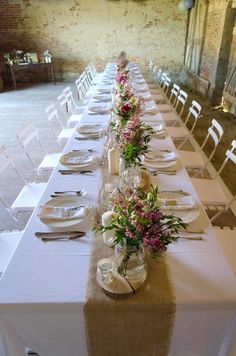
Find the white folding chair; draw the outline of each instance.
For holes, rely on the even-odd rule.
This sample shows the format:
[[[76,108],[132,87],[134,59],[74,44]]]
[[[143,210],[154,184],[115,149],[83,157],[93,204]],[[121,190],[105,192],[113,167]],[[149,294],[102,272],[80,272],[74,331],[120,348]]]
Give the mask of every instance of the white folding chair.
[[[163,86],[166,79],[167,75],[164,71],[161,76],[160,82],[160,86]]]
[[[187,116],[185,121],[184,122],[184,126],[177,127],[173,126],[169,127],[165,127],[169,135],[170,136],[174,139],[180,139],[182,140],[181,144],[177,147],[178,149],[183,146],[184,143],[188,140],[189,140],[192,135],[201,112],[201,107],[197,102],[193,100]],[[189,123],[190,123],[190,127],[188,130],[187,125]]]
[[[61,108],[67,123],[68,128],[74,128],[76,124],[80,122],[84,108],[85,107],[77,107],[77,105],[71,92],[70,87],[66,87],[57,97],[57,100]]]
[[[66,105],[67,113],[70,115],[74,114],[83,116],[82,115],[84,111],[85,107],[86,106],[81,106],[77,105],[70,87],[68,85],[67,87],[63,89],[62,94],[63,92],[66,98]]]
[[[180,119],[181,117],[183,112],[188,96],[188,94],[184,91],[180,89],[178,94],[177,99],[175,103],[174,107],[177,113],[180,106],[180,110],[178,114]]]
[[[103,75],[104,72],[102,71],[103,72],[98,72],[94,64],[91,62],[89,65],[90,68],[93,74],[94,78],[100,79]]]
[[[47,153],[40,139],[38,130],[36,128],[33,124],[29,124],[31,125],[28,125],[20,131],[18,132],[16,136],[25,154],[28,158],[31,163],[38,174],[45,172],[52,172],[55,167],[57,164],[61,155],[61,153]],[[45,152],[45,156],[39,166],[35,163],[33,158],[28,150],[30,143],[35,142],[35,140],[38,142],[40,149],[44,154]]]
[[[166,76],[164,80],[163,87],[163,89],[165,93],[166,95],[168,91],[168,89],[170,86],[171,81],[170,77]]]
[[[12,167],[24,185],[21,191],[15,200],[12,205],[9,205],[3,197],[0,197],[0,200],[13,219],[17,221],[17,214],[23,212],[32,212],[36,206],[37,206],[46,187],[46,183],[28,183],[22,174],[20,170],[16,166],[13,160],[9,154],[3,145],[0,149],[0,173],[2,173],[8,166]]]
[[[218,240],[229,263],[234,274],[235,273],[236,275],[236,260],[235,256],[236,246],[236,230],[226,229],[227,228],[222,229],[215,227],[214,229]]]
[[[216,174],[212,179],[195,178],[191,178],[192,184],[193,182],[194,187],[197,192],[199,197],[206,208],[213,208],[217,211],[210,220],[212,221],[222,213],[222,212],[227,210],[235,199],[235,195],[230,202],[229,202],[218,180],[219,177],[229,160],[235,164],[236,164],[236,154],[233,152],[236,148],[236,140],[232,140],[232,146],[231,150],[226,150],[226,157],[220,168]]]
[[[85,80],[82,75],[75,81],[75,82],[77,90],[77,94],[79,102],[84,103],[82,104],[87,105],[90,99],[88,98],[86,98],[86,93],[87,91],[84,83],[85,81]]]
[[[1,277],[5,270],[13,255],[22,236],[23,232],[24,231],[13,231],[11,232],[0,232],[0,277]]]
[[[203,170],[207,168],[207,166],[213,157],[215,153],[217,147],[221,139],[224,132],[223,129],[219,123],[214,119],[213,119],[209,128],[206,136],[200,148],[200,152],[192,151],[188,151],[178,150],[178,153],[181,161],[186,168],[195,169],[198,171],[194,174],[195,177],[201,173],[203,172]],[[212,142],[213,140],[213,147],[209,156],[206,161],[203,158],[203,150],[210,138]]]
[[[74,129],[68,128],[64,128],[64,126],[56,108],[54,104],[50,104],[50,105],[46,107],[45,112],[50,126],[57,138],[57,142],[62,146],[66,144],[69,138],[70,138],[74,131]],[[58,135],[58,132],[58,126],[61,131],[60,130]]]
[[[177,100],[180,90],[180,86],[174,83],[172,88],[171,90],[171,94],[169,100],[171,102],[172,102],[172,98],[174,99],[172,105],[175,107]]]

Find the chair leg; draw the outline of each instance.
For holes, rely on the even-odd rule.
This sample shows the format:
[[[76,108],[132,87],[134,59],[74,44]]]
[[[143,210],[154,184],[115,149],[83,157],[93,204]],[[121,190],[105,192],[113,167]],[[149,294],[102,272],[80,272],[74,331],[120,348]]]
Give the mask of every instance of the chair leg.
[[[213,216],[210,220],[210,222],[212,222],[224,212],[226,212],[227,211],[229,207],[225,207],[225,209],[221,210],[220,210],[214,215]]]

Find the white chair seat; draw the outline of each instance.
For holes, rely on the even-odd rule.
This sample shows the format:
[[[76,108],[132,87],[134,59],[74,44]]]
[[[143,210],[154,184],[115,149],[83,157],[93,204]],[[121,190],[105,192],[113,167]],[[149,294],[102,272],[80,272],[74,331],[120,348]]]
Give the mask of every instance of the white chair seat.
[[[66,129],[63,129],[58,136],[57,141],[61,144],[66,144],[68,140],[72,135],[74,131],[74,129],[70,128]]]
[[[42,161],[38,167],[38,173],[40,173],[46,171],[53,171],[58,162],[60,157],[61,157],[61,153],[50,153],[52,154],[47,154]]]
[[[13,255],[16,248],[20,240],[22,235],[22,231],[16,232],[4,232],[0,233],[0,277],[4,270],[5,270],[8,263]]]
[[[19,194],[14,202],[11,206],[11,209],[17,213],[18,212],[32,212],[34,209],[38,204],[45,189],[47,185],[47,183],[28,183],[30,184],[25,185]]]
[[[157,107],[158,105],[158,110],[161,112],[167,112],[172,110],[171,106],[167,104],[158,104]]]
[[[184,166],[188,168],[203,168],[205,164],[204,160],[202,156],[199,152],[178,150],[179,151],[177,151],[180,157],[180,159]]]
[[[235,256],[236,246],[236,230],[223,229],[215,228],[216,236],[220,243],[226,257],[234,273],[236,273],[236,260]]]
[[[183,127],[175,127],[171,126],[173,127],[166,127],[166,129],[168,133],[168,135],[172,137],[173,138],[183,138],[189,136],[189,132]]]
[[[73,128],[79,123],[80,123],[82,116],[82,114],[74,114],[72,115],[71,115],[67,122],[68,128]]]
[[[228,205],[228,202],[225,196],[225,195],[217,181],[213,179],[209,179],[191,178],[191,180],[198,195],[203,204],[216,205]]]

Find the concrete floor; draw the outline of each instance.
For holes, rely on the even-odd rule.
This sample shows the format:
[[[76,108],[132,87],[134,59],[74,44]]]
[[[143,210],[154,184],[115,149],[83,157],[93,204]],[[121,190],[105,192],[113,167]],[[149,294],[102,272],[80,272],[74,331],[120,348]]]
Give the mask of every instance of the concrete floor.
[[[75,93],[75,87],[74,83],[57,83],[55,86],[50,83],[37,83],[35,84],[29,84],[19,85],[18,90],[10,90],[0,94],[0,146],[5,145],[11,154],[16,160],[17,167],[21,169],[24,176],[29,182],[36,181],[47,181],[48,175],[37,176],[34,172],[31,164],[20,147],[16,139],[16,133],[28,124],[32,123],[38,128],[42,143],[48,152],[60,152],[62,148],[57,144],[55,135],[49,126],[44,111],[47,105],[53,102],[57,104],[56,96],[69,84]],[[210,120],[214,117],[220,121],[224,127],[225,133],[222,143],[216,153],[213,162],[217,169],[225,157],[225,152],[233,138],[236,138],[236,127],[235,122],[231,115],[224,114],[202,103],[204,117],[199,122],[196,128],[196,138],[199,143],[203,142]],[[9,167],[0,177],[0,195],[11,205],[23,185],[13,170]],[[0,230],[6,230],[23,229],[29,219],[29,215],[25,214],[20,214],[17,223],[11,218],[0,202]],[[236,166],[230,165],[227,169],[223,179],[233,194],[236,194],[236,185],[235,180]],[[236,226],[236,219],[230,211],[215,221],[215,225],[223,226],[223,224],[231,227]],[[44,155],[36,142],[30,146],[35,162],[39,164]],[[193,99],[197,99],[201,104],[201,99],[190,93],[187,108]]]

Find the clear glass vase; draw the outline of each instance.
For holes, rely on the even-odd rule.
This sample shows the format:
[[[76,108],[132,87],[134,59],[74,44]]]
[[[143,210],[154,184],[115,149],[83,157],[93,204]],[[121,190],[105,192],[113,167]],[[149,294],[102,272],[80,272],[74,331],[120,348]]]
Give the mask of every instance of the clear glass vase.
[[[116,265],[116,269],[118,273],[132,281],[141,281],[146,278],[145,261],[145,257],[144,248],[142,244],[135,246],[130,246],[125,243],[121,244],[117,244],[115,247]]]
[[[119,168],[119,173],[121,180],[121,188],[127,186],[133,188],[137,188],[139,185],[141,177],[140,170],[140,168],[134,165],[130,166],[129,167],[125,166],[124,160],[121,158],[120,157]]]

